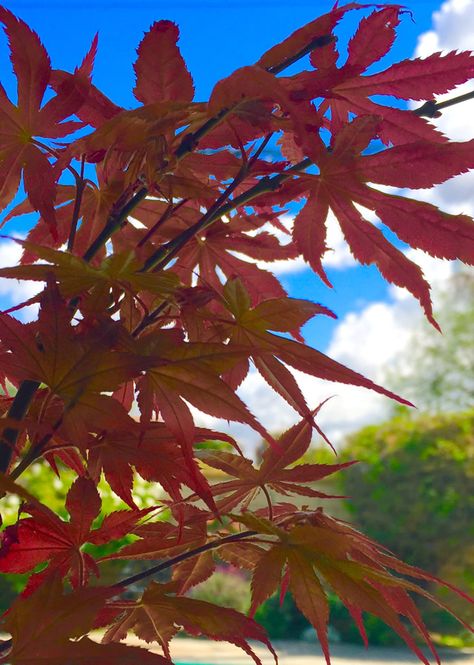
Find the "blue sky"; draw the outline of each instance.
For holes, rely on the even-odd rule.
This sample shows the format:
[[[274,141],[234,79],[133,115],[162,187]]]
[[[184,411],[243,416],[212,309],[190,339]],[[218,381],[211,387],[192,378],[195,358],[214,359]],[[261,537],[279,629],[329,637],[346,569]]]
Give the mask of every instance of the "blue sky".
[[[304,24],[330,9],[333,1],[309,2],[305,0],[199,0],[149,1],[112,0],[108,2],[37,0],[7,0],[2,3],[37,31],[50,54],[54,67],[70,70],[79,64],[95,33],[99,31],[99,48],[94,77],[94,83],[117,103],[131,109],[136,103],[131,92],[134,84],[133,64],[137,45],[152,22],[164,18],[173,20],[179,25],[181,33],[180,47],[195,81],[197,100],[205,100],[217,80],[229,74],[238,67],[256,61],[264,51]],[[301,267],[279,275],[291,295],[321,302],[335,311],[340,319],[336,323],[321,317],[307,326],[306,335],[309,343],[377,380],[377,368],[373,361],[388,362],[389,358],[377,341],[371,342],[372,327],[364,333],[363,325],[374,325],[386,343],[396,347],[410,326],[400,327],[400,319],[419,320],[419,308],[411,299],[387,286],[374,268],[355,267],[347,251],[339,247],[341,238],[335,237],[336,249],[343,252],[341,262],[333,261],[326,268],[335,289],[329,290],[308,270]],[[425,56],[434,50],[469,47],[472,35],[473,0],[466,0],[415,0],[407,5],[414,16],[404,15],[398,31],[399,37],[395,47],[375,69],[415,54]],[[442,129],[458,139],[470,138],[466,115],[473,116],[474,108],[466,106],[464,116],[446,115],[440,122],[448,122]],[[0,35],[0,79],[10,90],[13,82],[10,71],[6,40]],[[454,213],[453,197],[443,188],[423,193],[424,197]],[[472,203],[472,181],[459,180],[456,192],[464,213]],[[351,12],[339,32],[340,46],[346,42],[361,16],[359,12]],[[269,405],[260,384],[249,388],[250,399]],[[0,308],[8,306],[16,295],[0,284]],[[6,233],[25,231],[24,223],[6,226]],[[334,392],[333,387],[324,394],[309,385],[308,393],[323,397]],[[444,273],[428,262],[424,267],[436,277]],[[0,246],[0,262],[8,265],[8,250]],[[338,433],[335,415],[328,427]],[[336,415],[347,407],[335,406]],[[382,320],[388,328],[379,327]],[[356,398],[349,396],[351,406]],[[395,309],[404,303],[401,311]]]

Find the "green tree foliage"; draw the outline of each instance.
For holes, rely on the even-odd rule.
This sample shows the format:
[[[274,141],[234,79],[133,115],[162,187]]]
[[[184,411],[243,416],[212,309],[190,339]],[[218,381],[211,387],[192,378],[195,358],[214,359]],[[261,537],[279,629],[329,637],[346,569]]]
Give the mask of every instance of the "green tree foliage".
[[[424,568],[437,576],[446,576],[472,594],[474,587],[474,497],[472,490],[474,475],[474,410],[460,414],[426,415],[412,419],[403,412],[383,425],[366,427],[351,437],[343,453],[343,457],[360,459],[360,463],[348,468],[339,480],[343,490],[350,498],[348,507],[356,524],[370,536],[381,540],[388,548],[414,565]],[[447,629],[445,614],[440,627],[437,614],[432,619],[432,628]]]

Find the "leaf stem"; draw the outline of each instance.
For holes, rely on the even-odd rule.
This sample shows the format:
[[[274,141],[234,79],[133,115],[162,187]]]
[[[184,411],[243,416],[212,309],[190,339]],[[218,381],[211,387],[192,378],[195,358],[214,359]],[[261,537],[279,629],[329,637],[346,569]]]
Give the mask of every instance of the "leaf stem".
[[[78,181],[76,183],[76,192],[69,236],[67,246],[67,251],[72,252],[76,236],[77,226],[80,216],[80,212],[83,195],[85,189],[84,172],[85,160],[83,155],[81,162],[81,168]]]
[[[86,261],[90,261],[95,255],[105,244],[109,239],[113,233],[119,229],[128,216],[139,203],[144,200],[148,193],[148,187],[141,187],[132,197],[127,203],[116,212],[112,213],[101,232],[98,235],[84,254],[82,258]]]
[[[207,551],[215,549],[223,545],[245,539],[257,535],[256,531],[249,530],[220,538],[171,558],[136,574],[123,579],[114,585],[123,588],[156,574],[188,559]]]
[[[25,416],[36,392],[39,387],[40,383],[32,380],[24,380],[21,384],[16,394],[8,413],[8,417],[20,422]],[[14,428],[9,427],[4,429],[0,441],[0,470],[3,474],[7,472],[16,443],[18,438],[19,430]]]
[[[266,68],[269,73],[275,74],[279,73],[302,58],[315,49],[323,47],[335,41],[335,36],[331,35],[325,35],[319,36],[310,41],[309,43],[294,55],[287,58],[279,64]]]
[[[267,488],[263,483],[260,487],[265,495],[268,507],[268,519],[273,522],[273,510],[271,498]]]

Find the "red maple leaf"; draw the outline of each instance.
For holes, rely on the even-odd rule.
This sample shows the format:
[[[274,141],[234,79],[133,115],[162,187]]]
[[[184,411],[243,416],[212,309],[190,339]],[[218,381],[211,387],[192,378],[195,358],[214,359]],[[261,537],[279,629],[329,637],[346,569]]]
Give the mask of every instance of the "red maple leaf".
[[[26,503],[21,510],[28,513],[32,517],[22,518],[14,527],[7,527],[7,533],[15,529],[15,538],[11,540],[3,540],[0,550],[0,571],[11,573],[22,573],[31,571],[39,564],[48,563],[47,569],[30,576],[27,589],[30,591],[50,578],[56,570],[69,578],[73,587],[85,586],[91,574],[99,575],[97,564],[91,555],[81,549],[85,543],[102,544],[121,537],[130,531],[151,509],[124,511],[118,511],[107,516],[99,528],[92,530],[92,523],[101,511],[101,499],[93,481],[84,477],[78,477],[69,490],[66,500],[66,508],[70,517],[69,521],[65,521],[44,505]]]
[[[311,55],[311,62],[318,69],[313,72],[308,71],[297,75],[286,83],[293,99],[312,99],[321,95],[325,98],[319,108],[321,114],[330,108],[331,114],[330,129],[336,133],[352,114],[361,115],[373,114],[381,116],[380,137],[386,143],[405,143],[420,139],[430,140],[439,143],[446,140],[430,123],[408,111],[382,105],[371,100],[370,96],[383,95],[404,99],[429,100],[438,94],[442,94],[471,78],[474,71],[474,57],[468,52],[451,52],[447,54],[435,53],[424,59],[408,59],[391,66],[379,73],[363,76],[365,70],[384,56],[392,46],[401,10],[400,6],[390,6],[379,10],[362,20],[357,31],[349,43],[347,61],[341,68],[337,67],[338,53],[335,40],[313,51]],[[339,18],[337,9],[332,21],[334,26]]]
[[[301,179],[307,184],[309,196],[307,203],[295,218],[293,236],[304,257],[318,274],[327,282],[321,261],[326,249],[326,220],[329,208],[333,211],[355,258],[363,264],[375,263],[386,280],[409,290],[421,303],[429,320],[436,326],[432,314],[429,286],[424,279],[420,268],[387,240],[380,229],[365,219],[354,204],[359,204],[375,211],[378,218],[408,244],[440,257],[451,259],[458,258],[471,264],[474,254],[474,224],[469,217],[462,215],[450,215],[429,204],[398,196],[383,193],[367,184],[372,182],[399,187],[423,188],[431,186],[474,167],[473,149],[474,141],[462,143],[433,143],[420,140],[409,144],[393,147],[372,155],[359,155],[372,138],[377,135],[380,119],[372,116],[363,116],[344,126],[336,136],[330,152],[319,142],[319,149],[311,151],[320,170],[319,175],[306,175]]]
[[[38,37],[24,22],[18,19],[6,8],[0,6],[0,21],[5,27],[11,51],[11,59],[18,84],[18,106],[13,105],[0,85],[0,114],[2,129],[0,136],[0,148],[2,155],[0,170],[0,211],[8,204],[16,193],[22,176],[25,189],[33,209],[37,210],[47,224],[52,235],[56,235],[56,223],[54,205],[58,173],[50,162],[50,151],[37,143],[36,137],[55,139],[66,136],[77,129],[80,124],[74,121],[61,122],[76,112],[81,105],[87,93],[91,61],[91,56],[87,57],[82,65],[70,79],[58,88],[57,95],[41,106],[51,75],[51,67],[49,57]]]

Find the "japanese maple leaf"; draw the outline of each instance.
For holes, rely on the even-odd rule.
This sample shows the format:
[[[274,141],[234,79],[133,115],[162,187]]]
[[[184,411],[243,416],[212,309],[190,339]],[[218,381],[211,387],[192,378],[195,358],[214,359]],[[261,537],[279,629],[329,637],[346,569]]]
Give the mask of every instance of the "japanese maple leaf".
[[[82,400],[85,408],[94,406],[88,400],[92,394],[99,401],[109,401],[101,392],[115,390],[121,382],[139,374],[146,364],[143,358],[127,353],[114,350],[114,342],[117,338],[118,329],[114,323],[104,322],[99,331],[71,325],[71,311],[60,295],[54,282],[50,281],[42,296],[38,321],[25,324],[6,314],[0,314],[0,329],[4,346],[10,351],[2,353],[2,363],[12,380],[33,380],[46,384],[52,393],[58,395],[68,406]]]
[[[136,507],[131,494],[135,470],[145,480],[160,483],[164,490],[175,500],[181,500],[180,488],[184,485],[196,491],[200,490],[187,466],[186,461],[173,435],[163,422],[135,424],[126,429],[110,428],[105,432],[101,430],[96,437],[89,435],[87,443],[79,445],[88,449],[87,468],[92,477],[98,480],[102,471],[112,490],[132,508]],[[196,441],[211,439],[219,435],[211,431],[196,427]]]
[[[271,437],[255,418],[236,394],[220,376],[249,353],[246,347],[234,348],[224,344],[204,343],[179,343],[174,335],[175,331],[162,331],[141,338],[137,341],[147,354],[148,360],[152,366],[137,383],[138,393],[138,403],[143,419],[149,420],[153,412],[159,412],[168,428],[184,446],[184,454],[194,440],[195,430],[193,418],[185,400],[202,411],[211,415],[249,424],[264,437],[271,441]]]
[[[126,535],[149,510],[120,511],[108,515],[98,529],[92,529],[92,522],[100,514],[101,500],[93,481],[84,477],[78,477],[70,488],[66,500],[66,508],[71,518],[67,523],[43,504],[26,504],[22,509],[31,516],[19,520],[18,524],[6,529],[15,531],[15,539],[3,541],[0,550],[0,570],[5,573],[21,573],[30,571],[39,564],[48,562],[48,568],[31,576],[27,589],[30,591],[46,580],[50,580],[55,571],[69,578],[74,588],[86,585],[91,574],[99,575],[98,567],[93,557],[81,549],[85,543],[103,544]]]
[[[311,413],[304,397],[292,373],[288,370],[287,365],[308,374],[331,381],[356,385],[369,388],[403,403],[408,403],[398,396],[309,346],[269,331],[284,332],[293,332],[301,327],[308,319],[316,314],[323,314],[334,316],[328,309],[318,304],[291,298],[271,299],[252,308],[247,291],[239,280],[228,280],[224,290],[225,305],[232,314],[233,320],[229,319],[227,327],[223,324],[221,334],[230,336],[230,346],[235,343],[241,348],[247,346],[254,365],[268,384],[286,400],[300,415],[307,416]],[[248,367],[237,375],[243,378]]]
[[[171,296],[180,283],[177,276],[171,272],[164,275],[140,272],[141,263],[137,259],[133,250],[121,253],[116,253],[106,258],[98,265],[92,266],[82,258],[68,252],[60,251],[24,240],[15,240],[31,255],[48,263],[25,264],[0,269],[0,276],[8,278],[47,282],[52,274],[58,282],[61,295],[65,298],[71,298],[89,292],[91,297],[99,297],[110,290],[110,295],[114,301],[127,293],[133,297],[143,291],[163,299]]]
[[[395,36],[395,29],[399,22],[400,6],[391,6],[376,11],[362,21],[349,43],[347,61],[341,68],[336,67],[339,56],[334,40],[311,53],[311,62],[318,70],[314,72],[304,72],[288,82],[288,87],[293,89],[292,98],[307,99],[321,96],[325,98],[319,108],[320,112],[331,110],[331,129],[336,132],[351,114],[361,115],[378,114],[381,118],[380,138],[386,143],[405,143],[420,139],[442,142],[446,140],[430,123],[409,111],[384,106],[371,100],[373,95],[386,95],[401,99],[430,100],[436,95],[444,93],[472,78],[474,70],[474,57],[468,52],[451,52],[445,55],[435,53],[424,59],[408,59],[395,64],[377,74],[363,75],[367,68],[379,60],[391,49]]]
[[[207,527],[207,522],[210,516],[209,512],[201,510],[190,504],[182,503],[170,503],[170,509],[174,521],[166,521],[146,522],[137,526],[132,532],[141,539],[122,547],[118,552],[106,556],[103,560],[114,560],[118,559],[125,560],[134,559],[153,560],[173,557],[200,547],[206,543],[208,538]]]
[[[185,284],[192,284],[194,272],[198,272],[198,283],[203,286],[212,287],[219,293],[222,289],[222,282],[219,275],[220,270],[228,278],[239,276],[246,285],[255,305],[265,299],[287,295],[277,278],[267,271],[258,267],[251,259],[275,261],[295,258],[294,246],[280,245],[277,239],[269,233],[263,232],[250,236],[242,231],[237,219],[232,219],[231,223],[217,222],[200,237],[187,244],[179,254],[179,263],[175,269]],[[234,252],[239,252],[240,256],[235,256]]]
[[[54,574],[48,585],[44,585],[28,598],[19,597],[3,620],[4,629],[12,635],[8,650],[1,650],[2,642],[0,642],[0,663],[7,663],[11,665],[27,665],[43,663],[49,665],[125,665],[170,665],[170,661],[162,656],[150,653],[149,651],[120,644],[100,645],[84,636],[92,629],[96,616],[112,593],[109,588],[99,588],[81,589],[69,594],[64,594],[59,576]]]
[[[0,150],[0,210],[10,203],[17,191],[22,177],[26,192],[33,208],[39,212],[54,237],[56,224],[54,207],[56,175],[46,150],[36,144],[35,137],[54,139],[66,136],[80,126],[74,121],[61,122],[79,108],[87,92],[93,57],[87,56],[82,65],[69,80],[58,88],[57,95],[41,106],[51,75],[51,67],[49,57],[38,37],[24,22],[17,18],[6,8],[0,6],[0,22],[4,24],[9,43],[13,67],[18,83],[18,106],[14,105],[8,98],[4,89],[0,85],[0,117],[1,121]]]
[[[226,512],[232,510],[242,502],[246,507],[259,492],[264,491],[270,503],[268,489],[284,495],[299,495],[324,498],[337,498],[314,489],[306,485],[320,480],[354,463],[352,462],[337,464],[304,464],[288,468],[300,458],[310,445],[313,426],[312,419],[305,418],[286,432],[277,440],[278,448],[270,447],[266,449],[260,466],[257,470],[250,460],[244,457],[221,451],[204,450],[198,453],[200,459],[208,465],[222,471],[236,479],[213,484],[212,489],[214,496],[227,495],[218,504],[219,511]]]
[[[436,326],[432,314],[428,283],[424,279],[421,269],[388,241],[380,229],[365,219],[354,204],[359,204],[375,211],[377,217],[403,241],[432,255],[448,259],[459,259],[472,264],[474,253],[474,223],[467,215],[450,215],[429,204],[382,192],[369,186],[371,182],[398,187],[427,188],[474,167],[473,141],[461,143],[433,143],[422,140],[390,148],[371,155],[359,155],[379,128],[379,117],[363,116],[344,126],[336,137],[330,152],[321,145],[316,158],[321,174],[302,176],[308,187],[309,197],[307,203],[295,218],[293,237],[304,257],[321,277],[327,281],[321,261],[325,251],[326,228],[325,223],[329,208],[333,211],[355,258],[363,264],[375,263],[385,279],[410,291],[421,303],[429,320]]]
[[[264,629],[251,619],[230,608],[220,607],[208,602],[171,594],[176,590],[176,583],[160,584],[153,581],[137,603],[130,602],[130,609],[126,609],[124,613],[105,634],[104,641],[120,640],[126,637],[128,631],[132,630],[139,637],[149,642],[159,641],[166,657],[170,659],[169,642],[182,626],[187,633],[197,636],[201,635],[216,640],[224,640],[242,648],[258,665],[262,664],[247,640],[258,640],[266,646],[276,659],[276,655],[266,636]]]
[[[315,629],[327,661],[330,665],[329,645],[327,637],[329,610],[326,587],[322,583],[322,579],[336,592],[348,609],[355,621],[367,645],[367,640],[362,619],[362,612],[368,612],[377,616],[399,634],[409,647],[424,664],[430,663],[400,618],[404,617],[416,629],[437,659],[437,655],[428,632],[408,591],[431,597],[423,588],[407,580],[394,576],[389,569],[419,578],[419,572],[385,553],[382,548],[346,523],[329,517],[320,510],[308,514],[294,525],[288,524],[285,528],[246,512],[235,518],[252,531],[275,538],[276,542],[265,550],[254,567],[252,579],[252,612],[281,585],[283,594],[289,588],[298,607]]]

